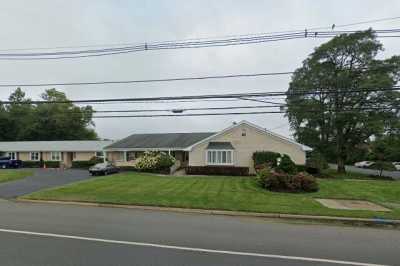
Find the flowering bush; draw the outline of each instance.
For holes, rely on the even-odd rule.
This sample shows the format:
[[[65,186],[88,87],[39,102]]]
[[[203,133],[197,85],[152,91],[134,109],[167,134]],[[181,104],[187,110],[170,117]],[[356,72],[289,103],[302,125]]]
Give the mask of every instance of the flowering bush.
[[[138,170],[144,171],[155,170],[161,170],[166,169],[172,166],[175,162],[175,158],[163,152],[146,151],[141,157],[140,157],[136,160],[135,167]]]
[[[286,192],[313,192],[318,191],[319,187],[316,179],[312,176],[306,173],[302,172],[295,174],[290,174],[282,172],[283,171],[277,172],[267,168],[265,168],[258,172],[258,181],[262,187],[271,191]]]

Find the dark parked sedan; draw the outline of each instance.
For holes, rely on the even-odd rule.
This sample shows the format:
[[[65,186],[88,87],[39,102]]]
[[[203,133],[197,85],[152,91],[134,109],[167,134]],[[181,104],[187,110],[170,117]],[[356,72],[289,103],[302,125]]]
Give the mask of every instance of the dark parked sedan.
[[[106,175],[119,172],[119,168],[109,162],[104,162],[106,163],[99,163],[89,168],[89,170],[90,174],[94,176],[97,175]]]
[[[0,157],[0,167],[1,169],[12,168],[20,168],[22,165],[22,161],[20,160],[14,160],[9,157]]]

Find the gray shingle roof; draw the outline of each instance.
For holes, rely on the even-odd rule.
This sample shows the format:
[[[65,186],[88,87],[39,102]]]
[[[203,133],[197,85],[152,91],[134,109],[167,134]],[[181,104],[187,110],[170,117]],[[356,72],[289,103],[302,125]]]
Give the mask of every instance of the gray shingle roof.
[[[95,141],[87,140],[89,141],[81,140],[74,140],[70,141],[26,141],[4,142],[0,142],[0,151],[5,152],[11,151],[16,152],[22,152],[45,151],[54,151],[77,152],[89,152],[102,151],[104,147],[109,145],[113,143],[113,141]]]
[[[106,149],[141,149],[139,148],[152,149],[168,148],[179,149],[183,149],[188,147],[202,140],[215,134],[214,132],[202,132],[198,133],[175,133],[135,134],[114,143],[106,147]]]
[[[209,142],[207,149],[218,150],[234,150],[234,148],[231,143],[232,142]]]

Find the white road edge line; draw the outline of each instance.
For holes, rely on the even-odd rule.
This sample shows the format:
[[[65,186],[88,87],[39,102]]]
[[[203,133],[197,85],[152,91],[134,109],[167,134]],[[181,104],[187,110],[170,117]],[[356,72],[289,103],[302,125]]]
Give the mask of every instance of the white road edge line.
[[[151,247],[166,249],[180,250],[205,253],[223,254],[245,256],[272,258],[288,260],[293,260],[315,262],[322,262],[334,264],[348,265],[365,266],[387,266],[389,265],[378,264],[374,264],[357,262],[326,259],[294,256],[290,256],[269,254],[256,253],[248,252],[242,252],[222,250],[207,249],[201,248],[195,248],[179,246],[158,244],[141,242],[124,241],[104,239],[100,238],[85,237],[70,235],[59,234],[49,233],[42,233],[38,232],[26,231],[7,229],[0,229],[0,232],[27,235],[47,237],[80,240],[116,244],[136,246]]]

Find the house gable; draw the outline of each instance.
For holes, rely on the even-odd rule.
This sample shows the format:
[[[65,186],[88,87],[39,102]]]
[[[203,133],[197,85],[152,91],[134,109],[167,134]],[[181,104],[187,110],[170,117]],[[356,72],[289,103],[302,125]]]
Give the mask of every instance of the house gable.
[[[231,131],[241,127],[243,126],[247,126],[263,134],[270,136],[278,141],[297,146],[302,150],[305,151],[310,151],[313,149],[305,145],[295,142],[295,141],[280,135],[272,132],[266,129],[260,127],[254,124],[244,120],[242,121],[227,128],[198,142],[193,144],[192,146],[188,147],[188,150],[191,151],[197,146],[203,143],[207,142],[212,141],[225,134]]]
[[[209,144],[214,142],[223,143],[229,143],[233,146],[232,152],[233,156],[232,165],[242,167],[249,167],[251,173],[254,173],[254,164],[252,158],[255,151],[271,151],[289,155],[296,164],[305,164],[305,155],[304,146],[288,139],[276,135],[245,121],[244,121],[228,128],[204,140],[193,145],[189,151],[189,166],[203,166],[210,165],[207,158]]]

